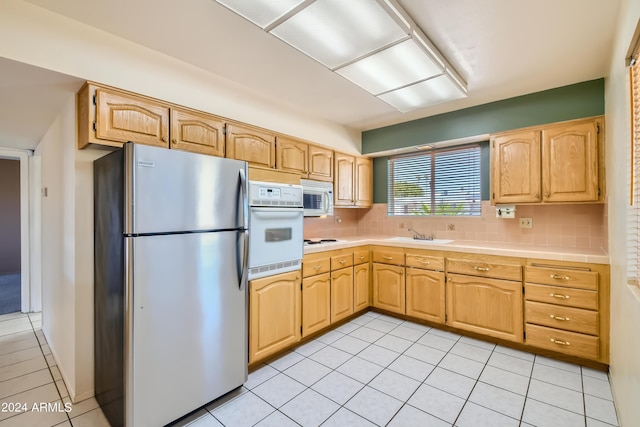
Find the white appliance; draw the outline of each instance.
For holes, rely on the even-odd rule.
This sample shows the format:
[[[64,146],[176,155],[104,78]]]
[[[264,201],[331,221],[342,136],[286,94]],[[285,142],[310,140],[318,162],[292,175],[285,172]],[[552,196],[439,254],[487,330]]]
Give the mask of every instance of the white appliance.
[[[303,190],[303,196],[304,216],[328,216],[333,215],[333,184],[334,183],[300,179]]]
[[[300,269],[303,255],[303,194],[301,185],[297,185],[255,181],[249,181],[250,228],[249,239],[248,279],[254,279]]]
[[[111,426],[164,426],[243,384],[247,377],[247,251],[248,229],[247,162],[129,143],[94,162],[95,291],[95,396]]]

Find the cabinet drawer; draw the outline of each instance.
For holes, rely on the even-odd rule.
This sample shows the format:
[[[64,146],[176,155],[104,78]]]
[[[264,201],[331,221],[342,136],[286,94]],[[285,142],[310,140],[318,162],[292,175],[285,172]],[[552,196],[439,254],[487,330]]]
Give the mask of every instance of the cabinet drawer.
[[[329,257],[315,258],[309,259],[304,256],[303,261],[302,271],[303,277],[307,277],[312,276],[318,274],[329,272],[331,268],[330,259]]]
[[[598,313],[594,311],[577,308],[565,307],[557,305],[526,301],[525,306],[525,322],[552,327],[560,329],[594,335],[598,335]]]
[[[432,270],[444,271],[444,258],[442,257],[431,256],[415,254],[411,253],[406,253],[406,266],[410,267],[414,267]]]
[[[348,254],[335,256],[331,257],[331,269],[334,270],[352,266],[353,264],[353,253]]]
[[[353,259],[354,257],[354,265],[362,264],[365,263],[369,262],[371,258],[370,251],[366,250],[368,251],[358,251],[354,252]]]
[[[563,287],[567,287],[598,290],[598,272],[572,270],[559,268],[533,267],[527,266],[525,269],[525,278],[526,282],[555,285]]]
[[[405,260],[404,259],[404,253],[397,251],[381,251],[377,250],[373,252],[373,261],[379,263],[398,265],[404,265]]]
[[[540,348],[546,349],[574,356],[597,360],[599,355],[599,339],[598,337],[560,330],[536,325],[526,324],[526,344]]]
[[[535,301],[556,304],[566,306],[598,310],[598,291],[585,290],[544,285],[529,283],[525,283],[525,298],[530,301]]]
[[[522,281],[522,269],[520,265],[497,263],[490,263],[472,260],[447,258],[447,271],[450,273],[457,273],[469,275],[502,279],[518,281]]]

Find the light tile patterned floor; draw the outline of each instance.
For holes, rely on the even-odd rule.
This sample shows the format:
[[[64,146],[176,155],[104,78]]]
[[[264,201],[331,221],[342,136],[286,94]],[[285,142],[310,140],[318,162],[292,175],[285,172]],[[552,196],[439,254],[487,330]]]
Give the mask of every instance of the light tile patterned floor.
[[[0,316],[0,427],[26,426],[31,427],[71,426],[78,427],[109,427],[108,423],[94,398],[72,404],[57,365],[41,329],[41,313],[13,313]],[[65,412],[65,405],[69,405],[70,412]],[[48,405],[39,410],[41,404]]]
[[[511,349],[383,315],[369,312],[252,372],[244,386],[175,423],[174,427],[311,426],[491,426],[590,427],[618,425],[607,374],[602,372]],[[0,315],[0,402],[69,402],[67,392],[39,327],[39,315]],[[73,405],[72,413],[0,413],[0,426],[107,426],[106,421],[94,398]]]

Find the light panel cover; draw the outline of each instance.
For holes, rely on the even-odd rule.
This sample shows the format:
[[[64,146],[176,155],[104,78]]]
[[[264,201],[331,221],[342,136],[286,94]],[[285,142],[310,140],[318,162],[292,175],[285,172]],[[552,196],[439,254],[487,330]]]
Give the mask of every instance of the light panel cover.
[[[422,49],[416,44],[414,40],[410,39],[335,71],[339,74],[353,82],[374,95],[401,87],[419,81],[442,74],[444,70]]]
[[[466,93],[460,88],[448,74],[443,75],[400,89],[380,95],[379,98],[383,100],[397,109],[401,112],[406,112],[442,103],[443,102],[465,97]]]
[[[264,29],[268,25],[305,0],[276,0],[258,1],[236,0],[215,0],[220,3]]]
[[[335,68],[368,53],[406,37],[408,29],[404,31],[398,24],[377,2],[370,0],[318,0],[272,30],[271,33],[331,69]]]

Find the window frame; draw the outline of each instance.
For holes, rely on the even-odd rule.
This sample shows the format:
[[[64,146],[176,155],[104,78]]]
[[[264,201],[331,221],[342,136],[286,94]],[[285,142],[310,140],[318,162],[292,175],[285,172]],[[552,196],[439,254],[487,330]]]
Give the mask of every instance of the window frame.
[[[394,156],[390,156],[387,160],[387,216],[399,216],[422,217],[426,218],[433,217],[480,218],[482,215],[482,145],[479,141],[473,143],[425,150],[415,153],[407,153]],[[473,193],[477,194],[477,198],[465,205],[465,214],[437,214],[438,206],[436,189],[438,182],[437,156],[449,153],[462,152],[460,151],[475,150],[475,155],[477,159],[477,181]],[[396,182],[394,178],[396,169],[397,160],[422,157],[430,157],[430,173],[431,179],[429,179],[428,204],[429,213],[408,212],[404,213],[398,212],[397,207],[394,187]],[[450,203],[455,203],[457,199],[449,200]],[[477,204],[477,208],[474,208],[472,204]],[[414,203],[420,203],[422,200],[418,200]],[[409,184],[416,184],[412,182],[406,182]],[[467,213],[471,210],[471,214]]]

